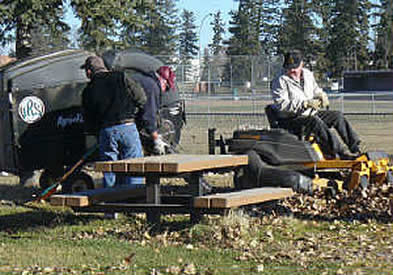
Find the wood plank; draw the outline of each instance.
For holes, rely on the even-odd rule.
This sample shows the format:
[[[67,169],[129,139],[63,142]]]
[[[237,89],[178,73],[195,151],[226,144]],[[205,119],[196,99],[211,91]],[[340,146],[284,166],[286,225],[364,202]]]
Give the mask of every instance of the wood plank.
[[[210,208],[227,208],[236,207],[244,205],[252,204],[281,199],[294,195],[292,189],[288,188],[262,187],[264,188],[257,188],[249,189],[241,191],[222,194],[219,194],[214,197],[210,199]]]
[[[53,206],[76,206],[81,207],[88,206],[89,204],[89,199],[87,196],[75,195],[62,195],[58,194],[60,195],[52,195],[50,198],[50,204]]]
[[[248,157],[245,155],[191,155],[169,154],[171,155],[157,156],[152,156],[140,158],[116,161],[95,162],[95,171],[108,172],[157,172],[176,173],[198,171],[210,169],[221,168],[243,165],[248,165]]]
[[[146,158],[135,158],[133,159],[129,159],[116,161],[112,162],[112,171],[115,172],[141,172],[143,173],[145,169],[144,167]]]
[[[216,196],[214,195],[206,195],[208,196],[203,196],[195,197],[194,199],[193,206],[196,208],[210,208],[211,199]]]
[[[138,159],[134,159],[129,162],[127,167],[127,171],[130,172],[138,172],[142,173],[145,172],[144,159],[142,160]]]
[[[65,197],[67,198],[66,199],[65,204],[68,206],[73,206],[82,207],[89,206],[90,204],[90,200],[88,196],[78,195],[69,195]]]
[[[112,161],[99,161],[94,163],[94,170],[101,172],[112,172]]]
[[[61,195],[55,194],[50,197],[50,204],[53,206],[65,206],[66,204],[66,197],[65,195]]]
[[[145,187],[139,188],[121,187],[116,188],[102,188],[90,190],[85,191],[72,194],[68,194],[54,195],[51,197],[50,204],[58,206],[76,206],[80,207],[89,206],[99,202],[109,201],[113,202],[120,201],[128,199],[145,197],[146,191]]]
[[[163,163],[166,159],[166,157],[165,155],[163,156],[154,156],[146,157],[144,160],[144,172],[156,172],[158,173],[162,171],[162,161]]]
[[[111,171],[114,172],[123,172],[128,170],[128,168],[129,160],[122,160],[124,161],[120,161],[114,162],[112,163],[112,167]]]
[[[164,172],[175,173],[188,172],[205,170],[212,169],[229,167],[243,165],[248,165],[248,157],[245,155],[178,155],[178,157],[172,160],[170,159],[163,163],[162,168]]]

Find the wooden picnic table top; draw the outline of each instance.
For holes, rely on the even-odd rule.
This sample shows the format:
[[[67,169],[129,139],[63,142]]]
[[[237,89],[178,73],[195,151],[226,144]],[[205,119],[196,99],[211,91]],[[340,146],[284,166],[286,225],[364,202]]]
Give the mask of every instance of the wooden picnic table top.
[[[248,155],[201,155],[179,154],[169,154],[171,155],[154,156],[114,161],[103,161],[95,162],[95,170],[102,172],[148,173],[181,173],[192,172],[215,169],[233,167],[247,165],[248,163]]]

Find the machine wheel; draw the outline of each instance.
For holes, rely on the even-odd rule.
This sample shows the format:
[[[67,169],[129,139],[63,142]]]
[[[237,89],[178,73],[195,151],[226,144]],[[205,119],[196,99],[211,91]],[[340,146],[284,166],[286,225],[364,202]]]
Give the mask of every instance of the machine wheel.
[[[174,124],[171,120],[167,119],[163,119],[160,126],[159,133],[162,135],[163,139],[172,145],[175,145],[176,143],[176,129]]]
[[[45,169],[41,174],[39,180],[39,182],[40,188],[45,189],[47,188],[56,182],[56,180],[62,176],[64,171],[63,169],[59,169],[53,170]]]
[[[64,193],[73,193],[80,192],[91,189],[94,189],[94,183],[92,178],[87,173],[83,172],[79,172],[73,176],[65,182],[64,183],[62,189]]]

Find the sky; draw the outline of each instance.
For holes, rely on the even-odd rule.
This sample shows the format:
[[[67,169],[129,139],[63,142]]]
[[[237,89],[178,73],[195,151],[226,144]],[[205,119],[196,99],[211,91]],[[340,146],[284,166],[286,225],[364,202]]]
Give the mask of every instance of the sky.
[[[221,11],[221,14],[226,27],[225,29],[227,29],[229,22],[230,17],[229,12],[237,8],[238,2],[235,3],[233,0],[179,0],[178,3],[179,15],[183,9],[186,9],[193,12],[196,20],[195,24],[197,27],[198,37],[200,31],[201,41],[201,47],[204,48],[210,43],[213,36],[212,26],[209,25],[213,21],[213,16],[209,16],[209,13],[216,13],[217,11]],[[201,22],[203,20],[203,24],[201,29]]]

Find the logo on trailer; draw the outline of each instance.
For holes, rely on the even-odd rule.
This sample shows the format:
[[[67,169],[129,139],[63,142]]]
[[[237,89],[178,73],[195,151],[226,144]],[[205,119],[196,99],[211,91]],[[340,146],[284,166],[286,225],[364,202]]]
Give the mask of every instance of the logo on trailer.
[[[42,100],[39,98],[35,96],[27,96],[21,101],[18,108],[18,112],[21,119],[25,122],[29,124],[33,123],[41,119],[45,113],[45,106]]]

